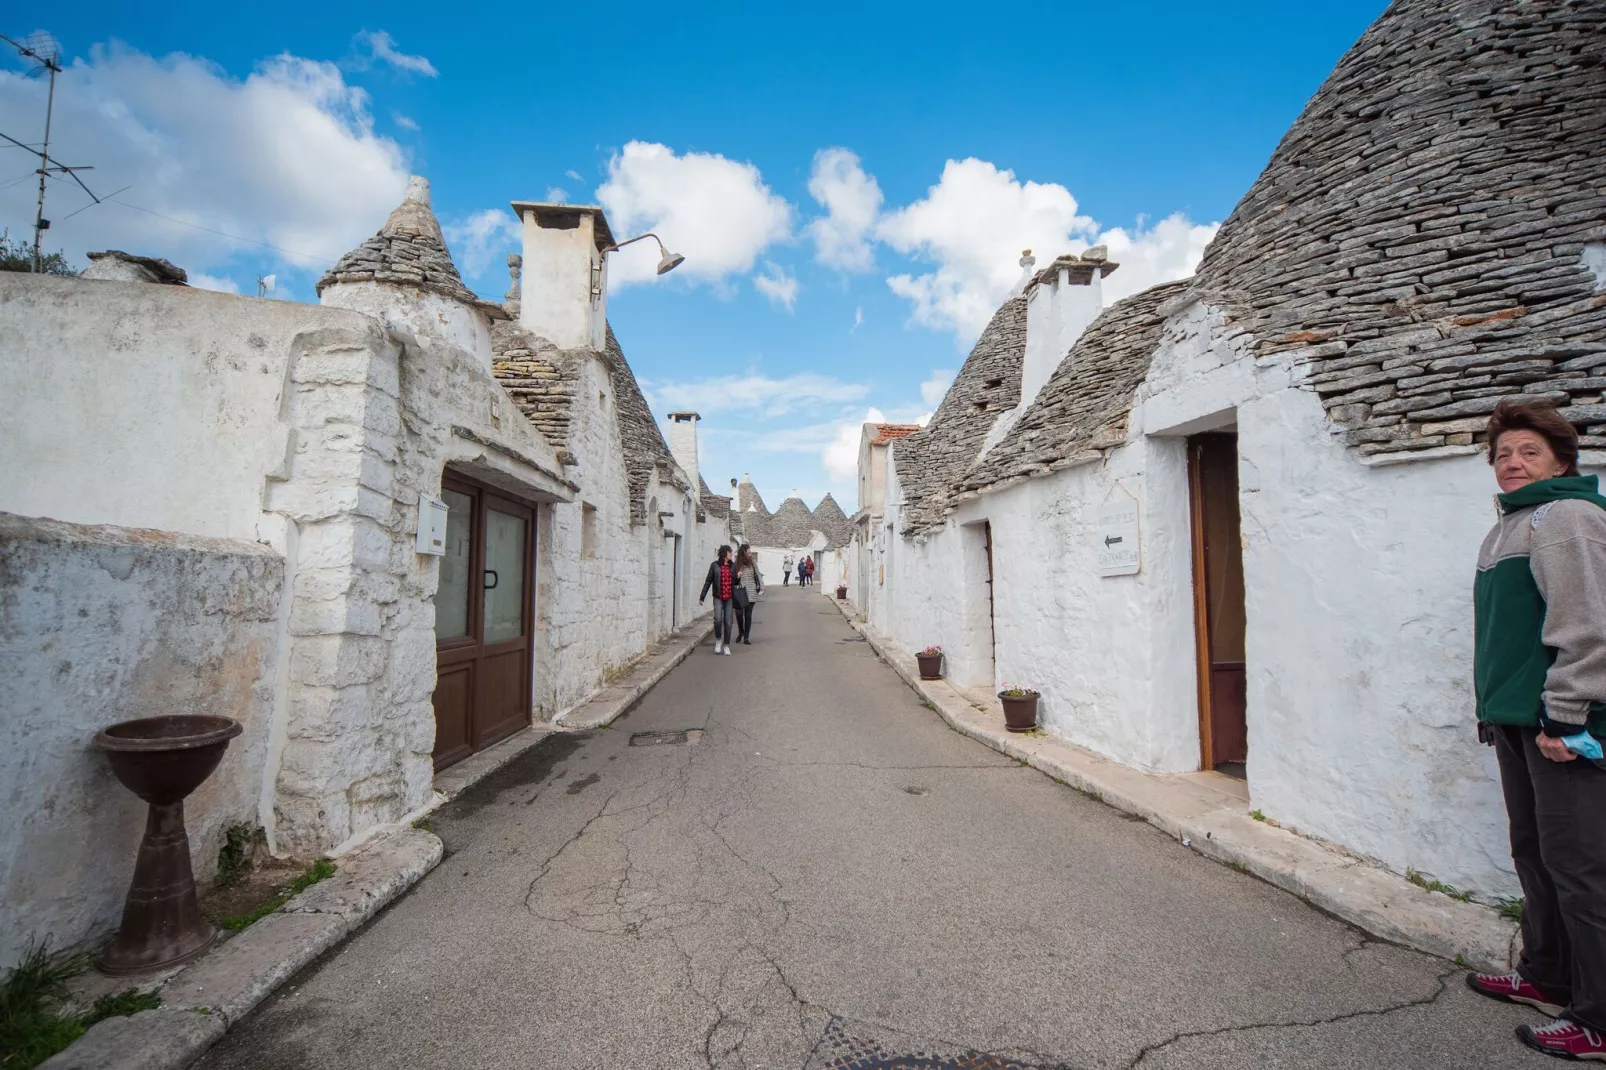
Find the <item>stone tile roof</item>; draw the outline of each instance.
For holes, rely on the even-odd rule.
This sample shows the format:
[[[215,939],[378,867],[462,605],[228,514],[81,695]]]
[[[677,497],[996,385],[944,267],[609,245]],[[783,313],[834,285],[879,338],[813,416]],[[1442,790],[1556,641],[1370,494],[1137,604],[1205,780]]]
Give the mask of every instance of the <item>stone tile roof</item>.
[[[953,481],[975,463],[987,435],[999,417],[1019,404],[1026,331],[1026,298],[1013,296],[998,309],[973,348],[928,425],[897,442],[893,448],[903,499],[899,530],[912,536],[940,525]]]
[[[794,548],[805,546],[812,541],[814,532],[820,529],[812,513],[801,498],[789,497],[784,500],[771,519],[770,526],[770,537],[779,541],[768,545]]]
[[[501,314],[500,306],[488,305],[466,288],[453,262],[436,218],[430,206],[428,181],[414,175],[409,181],[405,199],[391,214],[377,233],[347,253],[319,279],[315,289],[319,295],[331,284],[375,281],[412,285]]]
[[[573,463],[573,456],[569,449],[572,407],[577,379],[573,354],[567,354],[512,322],[503,322],[492,325],[492,372],[529,421],[551,445],[565,464]]]
[[[701,508],[709,515],[721,519],[727,519],[731,513],[732,499],[728,497],[714,494],[699,474],[698,479]]]
[[[673,471],[676,463],[656,421],[653,416],[609,323],[603,356],[609,367],[613,388],[613,401],[629,482],[631,523],[645,523],[645,503],[646,489],[655,467],[666,473]]]
[[[853,526],[832,495],[828,492],[813,511],[813,517],[816,528],[824,533],[828,540],[828,547],[833,549],[847,544],[851,540],[853,533]]]
[[[875,425],[874,435],[871,440],[871,445],[884,445],[892,441],[906,437],[920,429],[920,424],[898,424],[885,423]]]
[[[737,488],[737,504],[740,511],[745,514],[751,508],[756,508],[763,516],[767,517],[771,515],[758,491],[748,476],[744,474]]]
[[[99,278],[104,270],[110,278],[114,263],[130,265],[156,283],[167,285],[187,285],[187,272],[164,258],[144,256],[113,249],[85,254],[91,265],[82,276],[88,278]],[[101,265],[100,261],[108,261],[107,265]]]
[[[1165,318],[1160,308],[1189,288],[1187,280],[1158,285],[1106,308],[1086,329],[1014,426],[975,466],[955,481],[955,492],[970,493],[1012,479],[1045,474],[1084,459],[1088,453],[1124,442],[1134,394],[1149,370]]]
[[[592,355],[590,350],[560,350],[545,339],[513,324],[497,324],[492,329],[493,373],[530,422],[544,435],[566,465],[575,462],[569,446],[580,361]],[[621,440],[629,487],[631,524],[645,523],[645,492],[655,467],[666,475],[675,470],[675,462],[609,324],[601,357],[608,370],[612,387],[610,398]]]
[[[1202,261],[1193,288],[1201,299],[1224,310],[1261,355],[1287,351],[1353,447],[1365,454],[1468,447],[1502,395],[1551,396],[1590,436],[1587,445],[1606,445],[1606,302],[1601,269],[1585,265],[1584,244],[1606,240],[1606,4],[1550,0],[1514,5],[1493,0],[1396,0],[1343,58],[1280,143],[1265,170],[1220,229]]]
[[[740,541],[756,546],[778,546],[772,531],[772,518],[766,513],[753,509],[735,512],[732,517],[732,528],[734,537]]]

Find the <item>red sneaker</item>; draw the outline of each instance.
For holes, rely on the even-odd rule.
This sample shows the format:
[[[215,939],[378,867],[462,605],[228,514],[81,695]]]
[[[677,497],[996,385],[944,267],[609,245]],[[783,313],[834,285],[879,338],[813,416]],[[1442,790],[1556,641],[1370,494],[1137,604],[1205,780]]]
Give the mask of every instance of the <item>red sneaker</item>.
[[[1474,991],[1487,997],[1506,1002],[1528,1005],[1553,1018],[1559,1017],[1565,1008],[1549,999],[1535,987],[1515,972],[1501,974],[1475,973],[1467,975],[1466,984]]]
[[[1519,1026],[1516,1030],[1517,1037],[1526,1045],[1545,1054],[1576,1061],[1606,1061],[1606,1036],[1568,1020],[1562,1019],[1541,1027]]]

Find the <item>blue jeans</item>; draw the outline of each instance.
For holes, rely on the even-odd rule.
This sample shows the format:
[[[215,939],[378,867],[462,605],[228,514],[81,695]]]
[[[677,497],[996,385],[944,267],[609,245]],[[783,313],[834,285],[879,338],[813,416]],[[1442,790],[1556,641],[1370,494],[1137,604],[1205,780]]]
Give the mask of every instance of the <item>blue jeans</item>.
[[[716,598],[713,605],[714,627],[714,635],[716,642],[734,638],[733,628],[734,612],[732,601]]]

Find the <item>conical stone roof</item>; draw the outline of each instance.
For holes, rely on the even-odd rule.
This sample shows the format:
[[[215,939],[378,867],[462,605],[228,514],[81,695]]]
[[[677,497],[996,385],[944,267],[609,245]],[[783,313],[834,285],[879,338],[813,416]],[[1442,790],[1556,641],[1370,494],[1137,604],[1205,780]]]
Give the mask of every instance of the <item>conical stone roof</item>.
[[[831,548],[846,544],[852,537],[852,524],[831,494],[827,493],[812,513],[816,527],[827,535]]]
[[[771,521],[772,537],[777,541],[774,545],[794,548],[806,546],[813,539],[813,534],[819,527],[812,513],[802,499],[797,497],[788,497],[776,511]]]
[[[500,310],[500,306],[488,306],[464,285],[448,250],[437,219],[431,208],[428,180],[413,175],[409,180],[405,199],[391,214],[377,233],[343,256],[317,283],[316,290],[320,295],[329,286],[340,283],[385,282],[419,287],[465,303]]]

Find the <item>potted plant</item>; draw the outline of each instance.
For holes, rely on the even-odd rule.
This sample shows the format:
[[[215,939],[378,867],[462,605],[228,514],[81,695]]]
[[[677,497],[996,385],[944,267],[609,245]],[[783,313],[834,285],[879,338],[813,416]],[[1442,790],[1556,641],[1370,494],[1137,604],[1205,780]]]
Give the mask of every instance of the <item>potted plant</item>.
[[[839,583],[836,589],[836,596],[838,600],[846,600],[848,595],[848,586],[844,583]]]
[[[918,663],[920,678],[924,680],[934,680],[942,678],[942,648],[936,644],[919,651],[915,656]]]
[[[1003,705],[1006,727],[1011,732],[1023,732],[1032,730],[1036,727],[1038,703],[1040,692],[1034,689],[1011,685],[1007,686],[997,694]]]

